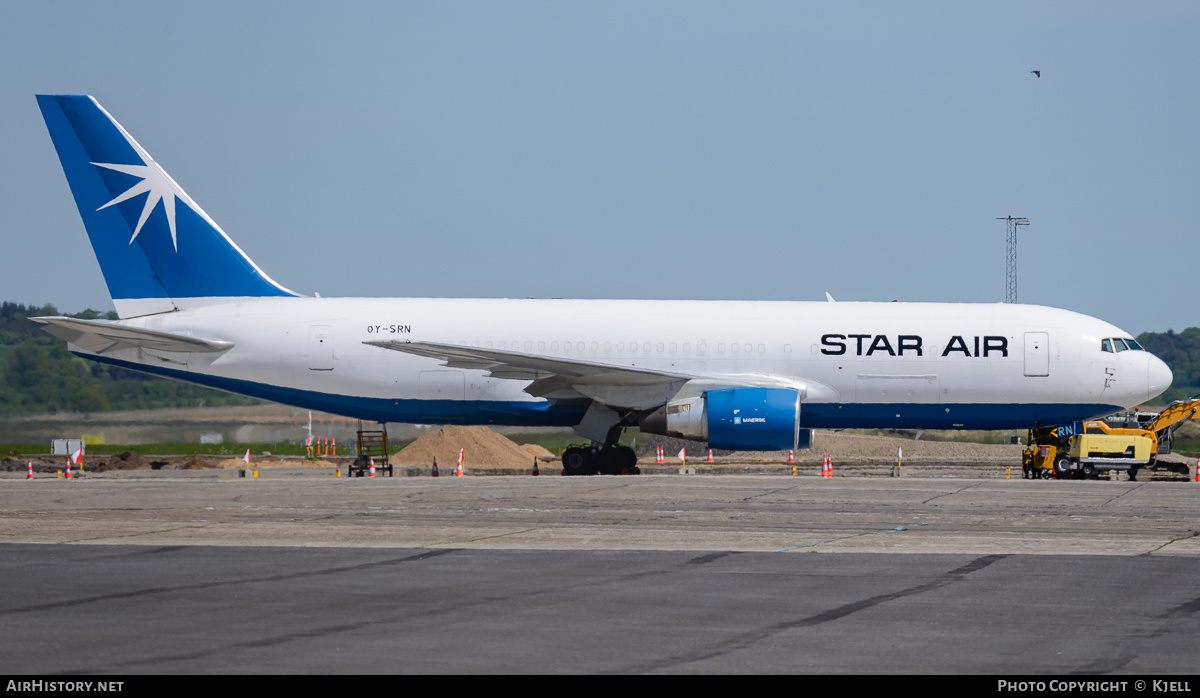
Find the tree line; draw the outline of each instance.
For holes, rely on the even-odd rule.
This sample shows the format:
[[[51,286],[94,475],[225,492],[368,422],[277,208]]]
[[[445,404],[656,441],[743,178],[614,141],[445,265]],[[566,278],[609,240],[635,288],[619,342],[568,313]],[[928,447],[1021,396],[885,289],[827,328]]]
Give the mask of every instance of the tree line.
[[[1200,327],[1190,327],[1178,333],[1170,329],[1165,333],[1143,332],[1135,338],[1146,349],[1160,358],[1172,369],[1173,377],[1172,387],[1155,401],[1165,403],[1175,400],[1187,398],[1200,394]]]
[[[121,410],[259,404],[259,400],[83,359],[68,352],[63,341],[44,332],[30,317],[63,315],[51,303],[40,307],[4,301],[0,306],[0,415],[26,415],[65,412],[99,412]],[[89,309],[69,316],[84,319],[118,319],[115,311],[101,312]]]
[[[0,414],[31,414],[187,407],[259,404],[259,400],[83,359],[67,352],[63,341],[44,332],[30,317],[62,315],[52,304],[36,307],[6,301],[0,304]],[[1170,365],[1174,376],[1173,387],[1157,400],[1164,403],[1200,394],[1200,327],[1191,327],[1179,332],[1144,332],[1137,336],[1138,343]],[[69,316],[84,319],[117,319],[115,311],[101,312],[89,309]]]

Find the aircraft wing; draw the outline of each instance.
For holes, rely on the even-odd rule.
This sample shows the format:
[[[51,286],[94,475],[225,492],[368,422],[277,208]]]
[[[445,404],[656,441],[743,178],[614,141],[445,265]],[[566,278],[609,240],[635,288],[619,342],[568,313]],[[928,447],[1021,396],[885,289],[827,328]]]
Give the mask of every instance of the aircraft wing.
[[[202,353],[224,351],[233,347],[234,343],[222,340],[198,338],[191,336],[130,327],[109,321],[85,320],[66,317],[35,317],[29,319],[42,325],[47,332],[87,351],[98,354],[117,347],[131,347],[162,351]]]
[[[524,390],[532,395],[553,400],[593,398],[611,407],[643,410],[660,406],[670,399],[687,382],[697,380],[731,386],[791,387],[807,393],[808,385],[781,381],[778,377],[755,375],[717,376],[570,359],[511,351],[441,343],[383,340],[363,342],[369,345],[441,360],[447,367],[487,371],[491,377],[533,381]]]

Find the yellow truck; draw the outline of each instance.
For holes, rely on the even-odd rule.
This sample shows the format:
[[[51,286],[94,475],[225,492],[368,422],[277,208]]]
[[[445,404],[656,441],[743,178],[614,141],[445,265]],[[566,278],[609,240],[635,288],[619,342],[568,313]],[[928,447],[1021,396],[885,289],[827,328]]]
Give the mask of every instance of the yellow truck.
[[[1166,469],[1188,475],[1187,465],[1175,463],[1158,463],[1156,456],[1170,452],[1172,433],[1181,425],[1200,411],[1200,399],[1194,398],[1174,402],[1160,413],[1134,412],[1115,415],[1103,419],[1058,426],[1033,429],[1029,431],[1028,445],[1023,454],[1023,478],[1068,477],[1094,478],[1100,470],[1125,470],[1134,481],[1140,469]]]

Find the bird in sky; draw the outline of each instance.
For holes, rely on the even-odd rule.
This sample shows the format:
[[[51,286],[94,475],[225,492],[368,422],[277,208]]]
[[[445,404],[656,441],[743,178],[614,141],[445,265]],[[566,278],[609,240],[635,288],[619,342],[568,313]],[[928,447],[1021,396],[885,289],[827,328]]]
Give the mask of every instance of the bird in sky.
[[[1041,71],[1039,70],[1033,70],[1029,71],[1034,74],[1035,74],[1036,77],[1040,78],[1041,76]]]

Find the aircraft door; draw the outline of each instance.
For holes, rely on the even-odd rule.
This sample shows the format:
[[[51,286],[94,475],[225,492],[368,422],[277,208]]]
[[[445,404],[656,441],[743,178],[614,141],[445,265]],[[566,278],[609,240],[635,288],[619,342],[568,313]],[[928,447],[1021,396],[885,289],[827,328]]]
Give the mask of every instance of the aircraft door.
[[[1032,377],[1049,376],[1049,349],[1048,332],[1026,332],[1024,342],[1024,375]]]
[[[310,370],[326,371],[333,370],[334,332],[334,327],[329,325],[310,325],[308,340],[308,360]]]
[[[855,386],[855,401],[859,403],[895,404],[928,404],[941,402],[940,383],[938,374],[858,374]]]

